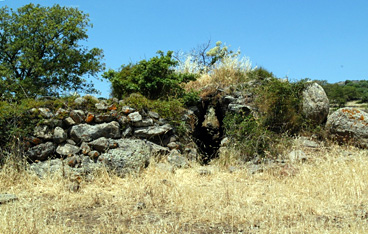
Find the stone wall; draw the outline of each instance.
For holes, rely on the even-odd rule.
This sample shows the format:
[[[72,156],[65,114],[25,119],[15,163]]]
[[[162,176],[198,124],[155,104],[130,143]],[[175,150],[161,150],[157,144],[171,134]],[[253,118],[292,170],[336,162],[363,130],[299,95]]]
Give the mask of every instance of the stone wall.
[[[121,101],[115,100],[111,103],[87,95],[76,99],[73,104],[77,108],[67,109],[60,108],[55,111],[45,108],[32,108],[31,113],[40,116],[42,120],[34,129],[33,134],[26,139],[26,158],[33,163],[32,167],[41,174],[44,167],[44,162],[57,159],[72,168],[83,168],[87,165],[95,167],[92,163],[103,163],[112,169],[122,172],[127,168],[138,168],[146,166],[151,156],[159,154],[170,154],[173,149],[175,154],[180,153],[179,157],[196,159],[197,155],[196,147],[192,145],[186,146],[181,143],[174,127],[157,113],[152,111],[136,110],[128,106],[122,105]],[[183,115],[183,119],[191,119],[195,115],[189,111]],[[94,108],[87,107],[91,99],[93,100]]]

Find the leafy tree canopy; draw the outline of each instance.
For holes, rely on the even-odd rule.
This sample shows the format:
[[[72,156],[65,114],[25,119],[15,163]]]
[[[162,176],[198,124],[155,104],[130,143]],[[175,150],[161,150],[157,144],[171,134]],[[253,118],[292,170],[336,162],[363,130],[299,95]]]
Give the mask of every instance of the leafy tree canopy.
[[[97,48],[89,50],[78,42],[88,39],[87,32],[87,28],[92,26],[89,21],[88,15],[74,8],[55,5],[51,7],[43,7],[39,5],[29,4],[20,8],[15,11],[6,7],[0,8],[0,99],[32,97],[39,95],[48,95],[53,96],[58,95],[58,90],[82,91],[89,92],[96,92],[91,83],[88,83],[81,77],[85,75],[96,77],[97,73],[104,69],[104,65],[100,61],[103,56],[102,50]]]
[[[184,97],[185,92],[181,85],[182,84],[196,79],[196,75],[192,74],[175,72],[174,67],[178,65],[178,62],[172,58],[172,51],[168,51],[166,55],[161,51],[157,51],[158,55],[148,60],[142,60],[136,64],[123,65],[119,71],[115,71],[111,69],[103,74],[103,77],[109,79],[112,84],[112,94],[114,97],[121,98],[132,93],[139,93],[150,99],[166,98],[171,96],[180,97]]]

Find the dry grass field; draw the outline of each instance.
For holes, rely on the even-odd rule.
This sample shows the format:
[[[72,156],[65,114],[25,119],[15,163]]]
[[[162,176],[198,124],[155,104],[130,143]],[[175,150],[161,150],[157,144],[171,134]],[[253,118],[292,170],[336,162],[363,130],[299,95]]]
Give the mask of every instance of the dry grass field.
[[[368,156],[366,151],[344,146],[332,146],[315,150],[303,149],[309,157],[308,161],[292,164],[288,163],[269,166],[254,174],[250,173],[246,166],[230,171],[227,167],[212,165],[204,168],[212,173],[200,173],[202,167],[195,165],[186,169],[178,169],[174,172],[163,169],[162,164],[152,163],[142,174],[119,178],[101,171],[91,180],[82,180],[78,191],[74,192],[70,190],[70,178],[52,177],[41,179],[25,171],[16,172],[12,167],[6,165],[0,172],[0,193],[14,194],[20,199],[16,201],[0,205],[0,233],[169,233],[368,233]]]

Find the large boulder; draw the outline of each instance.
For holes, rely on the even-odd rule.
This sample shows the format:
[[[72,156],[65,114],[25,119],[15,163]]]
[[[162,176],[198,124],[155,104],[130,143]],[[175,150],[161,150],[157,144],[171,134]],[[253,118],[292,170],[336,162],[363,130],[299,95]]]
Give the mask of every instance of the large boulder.
[[[47,142],[46,143],[40,144],[29,149],[26,153],[26,155],[29,160],[36,161],[36,160],[41,161],[46,160],[46,159],[54,154],[56,148],[53,142]]]
[[[30,164],[30,170],[35,172],[36,175],[42,178],[44,178],[50,175],[53,175],[70,177],[74,175],[86,176],[92,173],[97,170],[102,168],[102,164],[98,163],[94,163],[88,156],[82,156],[79,163],[79,167],[71,167],[68,162],[72,158],[60,159],[53,159],[41,162]]]
[[[341,108],[333,113],[329,116],[326,124],[326,129],[331,135],[333,137],[341,142],[353,141],[356,145],[364,148],[368,148],[368,113],[359,110],[355,108]]]
[[[113,171],[117,173],[118,175],[123,176],[127,173],[132,172],[136,172],[148,166],[150,158],[158,154],[163,154],[168,153],[168,149],[147,141],[138,139],[129,139],[128,138],[124,139],[114,140],[119,146],[119,148],[109,150],[108,152],[104,153],[99,156],[98,160],[104,163],[108,169]]]
[[[325,122],[329,112],[329,101],[327,96],[324,90],[319,84],[315,83],[312,83],[308,85],[308,86],[303,92],[303,100],[302,104],[303,108],[303,112],[307,118],[308,118],[317,124],[321,124],[321,123]]]
[[[73,126],[71,130],[70,135],[73,140],[77,142],[88,142],[92,141],[101,137],[112,138],[120,138],[121,136],[119,123],[115,121],[113,121],[113,122],[94,125],[85,124],[81,124]]]

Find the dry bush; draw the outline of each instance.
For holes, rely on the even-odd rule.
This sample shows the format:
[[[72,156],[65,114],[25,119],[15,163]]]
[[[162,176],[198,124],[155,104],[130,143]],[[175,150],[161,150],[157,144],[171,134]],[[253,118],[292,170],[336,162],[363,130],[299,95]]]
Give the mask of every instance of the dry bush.
[[[0,233],[366,233],[368,228],[368,160],[366,151],[348,147],[332,146],[331,147],[311,150],[304,149],[310,158],[307,162],[266,167],[259,172],[252,175],[246,166],[231,173],[224,167],[206,166],[211,173],[198,173],[202,169],[196,166],[186,169],[177,169],[174,173],[153,162],[142,174],[119,178],[104,172],[96,175],[93,181],[81,181],[79,192],[71,192],[67,186],[70,181],[66,178],[52,177],[41,180],[28,173],[21,174],[13,181],[9,181],[8,171],[3,168],[0,172],[0,193],[9,193],[16,194],[20,200],[0,205]]]
[[[216,63],[209,72],[201,74],[197,80],[186,83],[184,87],[186,91],[193,90],[200,91],[209,86],[211,86],[217,89],[227,87],[231,85],[235,85],[245,81],[247,78],[247,73],[252,71],[251,62],[247,57],[229,56],[222,59],[220,63]],[[191,66],[189,64],[188,67],[198,67],[195,65]]]

